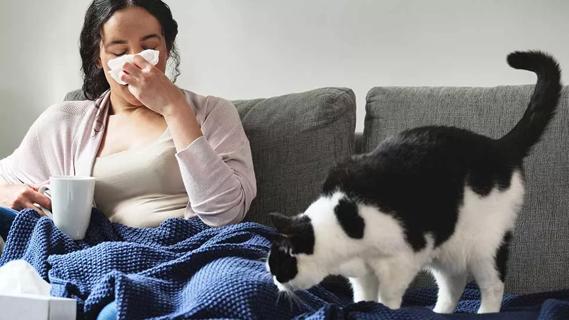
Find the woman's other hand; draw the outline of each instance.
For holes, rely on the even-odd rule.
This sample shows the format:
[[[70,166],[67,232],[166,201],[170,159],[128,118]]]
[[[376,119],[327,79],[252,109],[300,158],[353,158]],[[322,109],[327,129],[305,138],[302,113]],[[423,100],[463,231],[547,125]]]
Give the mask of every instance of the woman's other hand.
[[[18,211],[27,208],[35,209],[38,213],[43,214],[33,203],[38,204],[44,208],[51,209],[51,200],[46,196],[38,192],[36,188],[21,184],[0,184],[0,206],[8,207]]]

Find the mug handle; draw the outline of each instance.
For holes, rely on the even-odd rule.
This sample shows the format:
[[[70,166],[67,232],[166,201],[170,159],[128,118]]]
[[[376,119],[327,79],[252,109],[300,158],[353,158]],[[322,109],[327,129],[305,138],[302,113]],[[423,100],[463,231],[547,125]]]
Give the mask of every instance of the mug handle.
[[[53,219],[53,215],[51,211],[49,209],[45,208],[40,205],[36,203],[32,204],[37,208],[41,210],[45,215],[51,219]],[[51,200],[51,196],[49,188],[49,185],[42,185],[38,190],[38,192],[46,196]]]

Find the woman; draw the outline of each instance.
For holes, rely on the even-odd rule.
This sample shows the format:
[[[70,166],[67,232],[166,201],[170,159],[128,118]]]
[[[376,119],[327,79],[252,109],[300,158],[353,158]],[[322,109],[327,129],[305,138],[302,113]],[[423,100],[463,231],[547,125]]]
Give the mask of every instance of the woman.
[[[51,207],[50,199],[37,192],[37,187],[47,182],[50,176],[65,175],[93,175],[96,179],[95,203],[112,221],[136,227],[157,226],[167,218],[199,216],[207,225],[219,226],[242,221],[256,192],[256,186],[249,144],[235,108],[230,102],[214,97],[205,97],[179,89],[164,75],[168,59],[174,60],[177,69],[179,62],[175,46],[177,26],[168,6],[160,0],[94,0],[87,11],[80,39],[80,50],[84,75],[83,92],[89,100],[68,102],[52,106],[43,113],[32,126],[19,147],[8,157],[0,161],[0,206],[18,210],[26,208]],[[136,54],[146,49],[159,50],[159,61],[155,67],[140,56],[135,56],[133,63],[124,64],[120,77],[128,85],[121,85],[111,78],[107,65],[109,60],[125,54]],[[0,221],[4,230],[13,217],[9,210],[2,210]]]
[[[204,97],[191,92],[178,89],[165,75],[167,60],[173,60],[177,69],[179,62],[175,46],[177,26],[168,6],[159,0],[94,0],[87,11],[80,39],[80,50],[84,75],[83,92],[89,100],[68,102],[52,106],[41,115],[32,126],[19,147],[8,157],[0,161],[0,207],[0,236],[5,238],[16,211],[26,208],[51,207],[50,199],[37,192],[37,187],[47,182],[50,176],[65,175],[91,175],[96,178],[95,203],[111,221],[138,227],[157,226],[167,218],[199,216],[207,225],[217,226],[241,222],[257,192],[249,144],[235,108],[230,102],[214,97]],[[121,85],[111,78],[107,65],[109,60],[125,54],[135,54],[147,49],[159,50],[159,62],[154,66],[138,55],[133,62],[125,64],[120,77],[127,85]],[[112,303],[104,309],[99,318],[116,318],[116,306]]]

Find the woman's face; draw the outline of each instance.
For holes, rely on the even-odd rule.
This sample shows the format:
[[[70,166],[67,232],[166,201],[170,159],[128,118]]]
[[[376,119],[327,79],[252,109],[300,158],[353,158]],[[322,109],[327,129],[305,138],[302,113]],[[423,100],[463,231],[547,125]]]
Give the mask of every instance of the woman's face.
[[[159,61],[156,67],[163,72],[165,72],[168,55],[165,39],[163,35],[161,26],[157,19],[144,9],[139,7],[131,7],[115,12],[107,22],[102,26],[102,39],[100,45],[100,53],[99,57],[101,66],[105,71],[105,76],[110,86],[112,92],[123,99],[128,103],[132,105],[139,106],[143,105],[128,91],[127,87],[119,84],[113,80],[109,73],[108,61],[126,54],[136,54],[147,49],[152,49],[160,51]]]

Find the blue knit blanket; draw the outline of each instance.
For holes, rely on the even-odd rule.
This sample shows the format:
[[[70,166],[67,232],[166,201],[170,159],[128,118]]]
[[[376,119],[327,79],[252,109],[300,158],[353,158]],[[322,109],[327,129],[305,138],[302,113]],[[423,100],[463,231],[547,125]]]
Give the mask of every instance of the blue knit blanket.
[[[279,294],[264,266],[273,230],[255,223],[246,223],[220,228],[209,228],[198,219],[169,219],[156,228],[133,228],[111,223],[95,209],[86,236],[83,241],[74,241],[58,230],[48,218],[41,218],[31,209],[20,213],[14,222],[0,260],[0,266],[13,259],[24,259],[34,266],[43,278],[52,284],[52,295],[77,299],[80,318],[95,319],[100,310],[111,301],[116,300],[120,319],[174,318],[303,319],[535,319],[569,319],[569,291],[564,291],[524,296],[507,296],[501,313],[489,318],[466,313],[475,312],[480,302],[478,290],[474,287],[467,288],[459,306],[459,314],[449,316],[434,314],[430,309],[437,298],[434,289],[410,290],[404,300],[405,307],[395,312],[377,303],[350,303],[349,291],[329,286],[318,286],[307,291],[300,291],[294,299]]]

